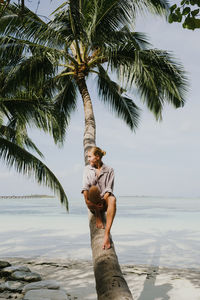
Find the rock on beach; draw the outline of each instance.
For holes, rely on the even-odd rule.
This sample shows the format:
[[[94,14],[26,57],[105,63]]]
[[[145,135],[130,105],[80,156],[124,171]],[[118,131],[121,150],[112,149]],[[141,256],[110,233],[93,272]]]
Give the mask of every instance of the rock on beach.
[[[1,261],[0,259],[0,269],[5,268],[11,266],[11,264],[10,263],[6,261]]]
[[[60,289],[60,285],[57,281],[53,280],[42,280],[41,274],[31,271],[27,266],[19,265],[12,265],[6,261],[0,261],[0,300],[12,299],[31,300],[67,300],[69,299],[65,291]],[[11,279],[11,281],[8,280]]]
[[[31,290],[26,293],[23,299],[24,300],[67,300],[69,299],[67,295],[66,295],[64,291],[60,290],[52,290],[44,289],[40,289],[38,290]]]
[[[42,280],[44,281],[35,282],[37,283],[32,283],[25,285],[23,289],[23,293],[24,293],[30,290],[41,289],[52,289],[56,290],[60,288],[60,284],[57,281],[53,280]]]
[[[41,276],[39,275],[41,274],[30,272],[16,271],[11,274],[11,279],[16,280],[22,280],[28,282],[36,282],[42,280]]]

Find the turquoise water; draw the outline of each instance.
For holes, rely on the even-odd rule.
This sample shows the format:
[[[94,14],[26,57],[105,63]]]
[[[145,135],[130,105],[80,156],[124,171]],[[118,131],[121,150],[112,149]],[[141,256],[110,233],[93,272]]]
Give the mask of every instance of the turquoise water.
[[[112,230],[112,234],[118,256],[121,263],[140,264],[150,264],[159,266],[200,268],[200,262],[199,258],[200,244],[200,199],[172,198],[134,197],[118,197],[118,205],[117,213]],[[0,257],[16,256],[27,257],[34,257],[38,256],[67,258],[78,259],[91,259],[91,255],[87,214],[87,210],[82,199],[74,201],[70,200],[70,214],[66,213],[65,208],[61,206],[58,200],[51,198],[32,198],[27,199],[0,199]]]

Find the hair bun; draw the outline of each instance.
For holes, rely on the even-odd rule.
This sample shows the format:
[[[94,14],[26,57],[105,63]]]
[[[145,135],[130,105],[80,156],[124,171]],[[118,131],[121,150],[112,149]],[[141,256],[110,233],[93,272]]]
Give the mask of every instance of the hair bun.
[[[101,152],[103,157],[104,156],[106,155],[106,151],[102,150]]]
[[[106,155],[106,151],[105,151],[98,147],[94,146],[88,149],[89,153],[91,150],[95,156],[99,156],[101,158]]]

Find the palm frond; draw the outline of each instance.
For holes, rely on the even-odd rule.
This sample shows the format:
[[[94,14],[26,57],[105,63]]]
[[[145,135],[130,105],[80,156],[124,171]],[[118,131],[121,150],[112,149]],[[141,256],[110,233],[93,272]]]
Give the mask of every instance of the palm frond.
[[[15,64],[20,60],[22,56],[25,51],[23,50],[27,49],[26,45],[24,42],[18,43],[12,38],[5,36],[7,37],[4,37],[0,36],[0,54],[1,66],[4,67],[10,64],[10,63]]]
[[[21,125],[21,126],[25,125],[31,127],[35,126],[39,129],[44,131],[45,133],[49,133],[53,136],[55,143],[61,144],[64,142],[64,138],[67,124],[68,126],[67,120],[65,120],[65,126],[60,128],[60,119],[57,111],[51,100],[46,99],[40,100],[40,98],[31,98],[29,93],[19,93],[7,99],[0,97],[0,111],[12,122],[18,121]]]
[[[77,87],[75,82],[71,77],[67,76],[64,76],[66,77],[60,77],[58,81],[59,87],[59,91],[55,97],[54,101],[56,109],[61,113],[64,113],[67,119],[70,117],[72,111],[76,109],[76,105]],[[62,72],[64,73],[67,71],[65,70]]]
[[[139,119],[139,109],[132,100],[126,96],[122,96],[123,90],[123,88],[122,88],[109,78],[108,74],[107,73],[102,66],[98,66],[99,71],[98,82],[98,86],[99,94],[104,102],[109,105],[113,112],[114,111],[117,115],[117,116],[124,120],[131,130],[135,130],[137,128]]]
[[[150,12],[154,14],[164,15],[166,16],[169,10],[170,4],[170,2],[165,0],[135,0],[133,4],[135,8],[135,10],[139,9],[140,11],[145,12]]]
[[[29,94],[25,93],[19,93],[14,96],[7,98],[1,98],[0,96],[0,110],[4,112],[10,121],[14,118],[20,120],[21,120],[22,123],[26,123],[30,125],[34,124],[39,128],[45,130],[43,131],[48,131],[50,127],[49,123],[51,115],[51,111],[53,108],[49,102],[45,101],[39,101],[39,99],[31,98],[30,96],[30,92]]]
[[[135,50],[148,49],[152,46],[150,43],[148,38],[146,34],[139,32],[134,32],[130,30],[127,26],[125,26],[119,30],[117,30],[111,34],[112,35],[106,37],[105,35],[99,37],[95,47],[99,49],[101,49],[101,55],[103,55],[109,62],[109,58],[115,56],[119,51],[119,53],[125,49],[131,49]]]
[[[36,99],[28,99],[24,100],[20,97],[18,100],[14,95],[13,98],[3,99],[0,98],[0,109],[7,117],[10,122],[14,122],[15,121],[20,122],[21,126],[25,125],[32,128],[34,126],[39,129],[43,131],[52,135],[56,144],[62,145],[64,141],[67,126],[69,121],[63,111],[63,116],[61,116],[60,110],[53,103],[47,99],[43,101],[39,99],[35,100]]]
[[[0,135],[8,140],[13,143],[17,144],[18,146],[22,146],[22,148],[24,148],[28,150],[32,150],[36,152],[41,158],[44,158],[43,154],[41,152],[31,139],[28,137],[27,132],[25,128],[22,129],[24,130],[20,129],[22,128],[12,129],[16,127],[16,125],[13,125],[13,121],[11,121],[7,126],[3,125],[0,125]],[[20,137],[20,143],[18,143],[19,135]]]
[[[103,56],[106,57],[108,62],[112,62],[111,66],[116,64],[116,67],[118,63],[121,63],[126,61],[126,57],[132,53],[136,50],[143,50],[148,49],[152,46],[151,45],[148,40],[148,38],[144,33],[138,32],[133,32],[126,26],[124,26],[121,30],[117,31],[107,40],[104,39],[104,41],[100,39],[101,47]]]
[[[72,28],[71,29],[70,14],[69,9],[64,10],[58,11],[60,12],[56,14],[53,20],[48,23],[48,26],[50,30],[54,30],[57,35],[58,33],[58,36],[62,37],[62,38],[65,43],[65,47],[71,44],[71,43],[74,39],[75,38],[74,35]],[[64,48],[63,46],[62,48]],[[78,36],[78,33],[77,34]]]
[[[39,55],[37,56],[35,55],[30,57],[25,58],[22,62],[12,67],[8,68],[4,71],[4,84],[1,89],[0,93],[15,93],[15,91],[19,89],[23,90],[25,88],[29,90],[33,88],[38,91],[41,89],[47,77],[54,75],[55,69],[50,60],[44,55]]]
[[[85,17],[83,21],[85,30],[87,33],[89,41],[93,43],[93,45],[99,45],[98,38],[103,39],[109,40],[109,35],[111,38],[114,33],[115,35],[115,31],[121,29],[125,25],[134,25],[135,20],[136,16],[138,10],[143,12],[147,11],[155,14],[166,15],[168,11],[169,7],[169,2],[164,0],[138,0],[134,1],[130,0],[109,0],[111,1],[104,0],[94,1],[96,0],[90,1],[82,1],[82,12],[84,17]]]
[[[151,45],[147,36],[145,33],[139,32],[131,31],[128,26],[124,26],[121,30],[115,32],[107,43],[109,46],[109,42],[112,46],[117,43],[119,48],[120,44],[124,46],[123,47],[131,47],[128,45],[130,45],[136,49],[139,50],[143,49],[143,50],[148,48],[153,45]],[[116,48],[116,47],[117,46],[113,47]]]
[[[157,119],[162,119],[162,112],[165,101],[171,104],[176,108],[183,106],[188,83],[184,70],[181,64],[176,62],[176,61],[171,54],[165,51],[155,49],[137,50],[132,42],[120,46],[113,54],[110,50],[109,54],[110,58],[109,63],[111,67],[111,70],[115,70],[123,82],[127,81],[127,86],[131,88],[136,86],[141,97],[148,107],[154,114]]]
[[[90,1],[90,4],[85,4],[86,1],[84,1],[85,10],[83,15],[86,15],[86,20],[84,25],[85,25],[89,41],[93,43],[94,46],[98,46],[99,42],[98,41],[98,37],[108,40],[112,35],[115,31],[124,26],[124,24],[128,24],[130,17],[130,13],[132,10],[132,6],[130,1],[117,0],[111,0],[109,1],[103,0],[99,1]]]
[[[54,47],[50,47],[49,45],[44,45],[34,41],[30,41],[26,39],[22,39],[22,37],[16,37],[7,35],[5,36],[1,36],[0,39],[0,58],[4,59],[6,57],[13,60],[15,59],[16,61],[16,56],[20,58],[24,58],[26,56],[34,55],[34,54],[38,55],[38,53],[41,57],[41,54],[48,56],[53,61],[60,60],[64,59],[65,56],[64,51]]]
[[[57,10],[55,10],[50,14],[53,15],[62,9],[67,5],[68,5],[68,1],[64,2],[60,5],[60,6],[55,9]]]
[[[18,172],[23,174],[27,176],[34,176],[38,183],[44,185],[48,187],[58,194],[61,203],[65,205],[68,211],[68,202],[67,197],[60,183],[56,177],[53,173],[44,163],[24,149],[13,143],[9,141],[4,138],[0,137],[0,158],[6,163],[8,167],[14,167]]]
[[[61,146],[63,143],[65,138],[66,130],[69,124],[72,111],[76,110],[77,91],[77,87],[74,81],[71,77],[67,76],[61,77],[57,76],[59,77],[55,78],[54,87],[56,87],[55,91],[55,95],[53,101],[53,114],[55,122],[55,124],[53,123],[52,127],[52,131],[53,137],[55,142],[60,144]],[[43,91],[44,93],[47,88],[47,85]],[[66,70],[62,71],[65,72]]]
[[[172,105],[176,108],[183,106],[185,101],[185,96],[187,88],[187,80],[183,68],[181,64],[176,62],[174,58],[168,53],[164,51],[158,50],[145,50],[143,51],[136,51],[135,56],[134,65],[132,71],[132,76],[129,76],[130,86],[133,82],[137,86],[138,90],[141,95],[143,100],[147,105],[150,110],[154,113],[157,119],[162,118],[162,111],[164,103],[167,102]]]
[[[75,38],[78,38],[80,36],[82,28],[81,23],[81,17],[82,17],[80,9],[81,9],[80,4],[81,1],[79,0],[69,0],[69,8],[68,6],[69,13],[70,23],[73,34]]]
[[[0,111],[0,126],[4,125],[3,124],[4,119],[4,115],[2,111]]]
[[[19,38],[26,40],[30,42],[34,41],[42,45],[47,45],[54,48],[55,44],[58,49],[63,47],[65,43],[63,35],[57,31],[55,29],[51,22],[46,23],[33,12],[26,7],[24,7],[24,14],[22,19],[20,13],[20,7],[17,5],[9,5],[9,9],[6,14],[0,20],[0,34],[3,35]]]

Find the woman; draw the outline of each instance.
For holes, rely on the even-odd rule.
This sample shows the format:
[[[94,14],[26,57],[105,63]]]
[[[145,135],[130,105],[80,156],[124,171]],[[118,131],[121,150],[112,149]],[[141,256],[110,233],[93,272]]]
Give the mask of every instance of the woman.
[[[91,147],[88,151],[88,159],[89,165],[86,166],[84,171],[82,192],[84,196],[86,204],[90,211],[95,214],[96,218],[96,224],[97,228],[104,228],[101,213],[107,211],[107,215],[106,222],[104,239],[102,247],[104,249],[108,249],[111,247],[110,238],[110,232],[113,221],[116,211],[116,199],[113,194],[114,178],[114,172],[112,168],[106,165],[102,162],[102,158],[106,153],[106,152],[97,147]]]

